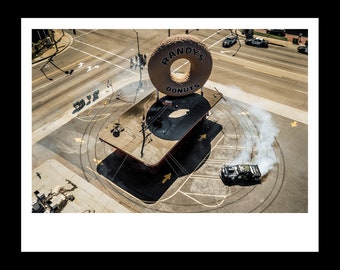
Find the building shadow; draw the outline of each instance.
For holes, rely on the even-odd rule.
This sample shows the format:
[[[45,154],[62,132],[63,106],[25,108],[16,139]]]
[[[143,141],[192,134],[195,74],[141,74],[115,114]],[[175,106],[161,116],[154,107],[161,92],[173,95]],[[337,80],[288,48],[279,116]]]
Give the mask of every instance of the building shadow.
[[[141,163],[135,159],[118,150],[113,152],[103,160],[97,167],[97,172],[133,196],[139,199],[145,203],[151,204],[157,202],[160,198],[177,179],[183,176],[188,175],[199,168],[209,156],[211,149],[211,142],[222,129],[222,125],[204,118],[203,118],[176,146],[160,163],[157,167],[149,167]]]

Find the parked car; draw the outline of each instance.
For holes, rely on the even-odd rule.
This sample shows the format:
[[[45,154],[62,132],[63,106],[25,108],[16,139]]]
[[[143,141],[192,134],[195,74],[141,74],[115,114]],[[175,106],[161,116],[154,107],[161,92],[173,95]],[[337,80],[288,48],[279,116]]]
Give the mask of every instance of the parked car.
[[[262,38],[256,37],[258,38],[255,38],[245,39],[245,44],[248,45],[254,46],[267,48],[268,46],[268,41]]]
[[[227,165],[226,164],[221,167],[220,173],[220,177],[224,184],[257,184],[261,183],[261,173],[259,168],[258,165],[254,164],[247,164]]]
[[[38,201],[33,201],[32,204],[32,213],[41,213],[45,212],[45,209],[42,203]]]
[[[298,52],[301,53],[308,54],[308,46],[304,45],[300,46],[298,46],[297,49]]]
[[[228,48],[226,47],[231,47],[233,45],[237,42],[237,35],[232,34],[228,35],[223,41],[222,44],[223,47]]]
[[[286,34],[286,33],[285,29],[267,29],[266,32],[268,34],[279,36],[280,36],[284,37]]]

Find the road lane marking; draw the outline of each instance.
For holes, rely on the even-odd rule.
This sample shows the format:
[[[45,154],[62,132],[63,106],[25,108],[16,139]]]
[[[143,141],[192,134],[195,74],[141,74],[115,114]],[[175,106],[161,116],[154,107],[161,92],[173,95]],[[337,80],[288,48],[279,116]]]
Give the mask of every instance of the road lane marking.
[[[254,80],[261,81],[266,83],[270,83],[270,81],[262,79],[255,77],[251,76],[253,77],[251,77],[242,72],[237,72],[227,68],[216,65],[213,66],[221,69],[224,70],[225,70],[231,73],[237,74],[243,77],[247,77],[249,80],[249,78]]]
[[[229,86],[224,85],[208,80],[206,84],[206,87],[213,89],[216,87],[225,97],[229,97],[242,102],[252,105],[256,104],[256,106],[273,113],[283,116],[301,123],[308,124],[308,112],[305,112],[286,105],[282,104],[263,98],[241,91],[235,91],[235,89]],[[32,134],[32,145],[36,143],[43,138],[51,133],[58,128],[62,126],[75,117],[77,116],[72,113],[73,109],[68,111],[61,117],[56,121],[47,124],[34,131]],[[115,89],[120,89],[126,84],[132,83],[132,81],[126,81],[123,85],[115,86]],[[104,99],[109,95],[104,92],[101,96],[97,102]],[[96,103],[90,104],[92,105]]]
[[[240,89],[235,89],[235,87],[228,86],[208,80],[206,84],[206,87],[213,89],[216,87],[225,97],[234,99],[250,105],[255,106],[276,114],[308,125],[308,112],[303,111],[289,106],[254,95],[243,91]]]
[[[107,60],[94,55],[79,49],[75,48],[71,46],[70,48],[72,49],[80,52],[90,56],[94,58],[109,64],[114,66],[125,71],[127,71],[133,74],[137,74],[138,73],[133,71],[129,68],[125,68],[119,65],[114,64],[111,62]],[[127,58],[123,58],[126,59],[128,62],[128,59]]]
[[[117,57],[125,60],[130,61],[130,60],[124,57],[111,52],[98,47],[90,44],[88,43],[83,42],[78,40],[75,40],[75,41],[83,44],[96,49],[106,53]]]
[[[246,67],[251,68],[259,72],[264,72],[264,70],[270,70],[274,74],[282,74],[283,77],[285,77],[304,82],[308,82],[308,75],[303,75],[289,71],[273,67],[268,68],[268,66],[263,64],[260,64],[256,62],[239,58],[232,57],[228,55],[222,54],[215,52],[211,52],[225,58],[227,61],[237,65],[240,65]]]

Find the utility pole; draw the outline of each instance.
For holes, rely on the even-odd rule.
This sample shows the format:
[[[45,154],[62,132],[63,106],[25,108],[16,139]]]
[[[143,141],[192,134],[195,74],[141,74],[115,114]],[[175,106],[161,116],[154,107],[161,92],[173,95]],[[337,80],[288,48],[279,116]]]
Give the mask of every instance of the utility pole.
[[[142,69],[141,64],[142,66],[141,59],[140,49],[139,42],[139,38],[138,33],[137,31],[133,29],[133,30],[136,34],[137,35],[137,39],[138,55],[139,64],[140,78],[138,90],[142,87]]]
[[[143,157],[144,153],[145,139],[146,139],[145,132],[145,115],[143,114],[142,122],[141,123],[141,128],[143,129],[141,129],[143,137],[143,140],[141,150],[141,157]]]
[[[52,41],[55,46],[56,50],[55,54],[58,53],[59,49],[58,48],[57,43],[55,39],[55,31],[54,30],[50,30],[51,32]]]

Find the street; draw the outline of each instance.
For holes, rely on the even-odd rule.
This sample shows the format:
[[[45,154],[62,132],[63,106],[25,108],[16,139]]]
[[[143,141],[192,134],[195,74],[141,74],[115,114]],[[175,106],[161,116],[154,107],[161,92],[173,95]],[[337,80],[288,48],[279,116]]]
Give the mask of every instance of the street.
[[[95,212],[168,213],[216,213],[309,214],[310,200],[311,177],[309,165],[310,113],[317,103],[310,99],[308,55],[298,53],[295,45],[279,46],[271,43],[267,49],[244,45],[244,38],[240,34],[238,43],[229,48],[222,48],[222,41],[231,31],[224,29],[195,29],[189,33],[200,39],[210,50],[213,60],[213,70],[204,88],[221,93],[225,96],[213,107],[192,138],[184,143],[178,151],[166,157],[165,162],[157,172],[146,172],[133,162],[125,158],[113,148],[99,140],[99,132],[145,98],[152,94],[155,90],[148,77],[147,68],[131,65],[131,61],[139,52],[146,56],[146,63],[153,50],[170,32],[166,29],[149,30],[77,29],[75,36],[71,29],[64,31],[72,37],[72,43],[67,49],[54,57],[52,66],[44,61],[32,65],[32,178],[24,180],[42,183],[48,174],[45,163],[53,160],[117,202],[117,207]],[[225,186],[219,176],[219,170],[224,163],[254,162],[259,164],[263,176],[261,184],[245,186]],[[182,73],[188,68],[185,60],[174,63],[172,71]],[[183,34],[184,29],[172,30],[170,35]],[[77,110],[75,106],[80,100],[84,101],[82,109]]]
[[[76,30],[80,37],[74,37],[72,46],[53,61],[65,70],[74,69],[73,75],[64,74],[52,66],[47,67],[45,73],[54,80],[46,80],[40,71],[40,64],[33,67],[33,142],[33,169],[48,158],[60,160],[67,168],[71,165],[81,177],[115,198],[120,197],[125,207],[135,212],[164,212],[162,204],[166,204],[166,212],[263,212],[300,213],[307,212],[308,199],[307,188],[308,177],[307,152],[308,131],[307,120],[308,97],[307,78],[307,56],[299,54],[292,48],[271,46],[267,49],[246,46],[242,44],[236,56],[232,56],[237,48],[236,44],[227,50],[221,47],[221,41],[229,30],[213,31],[199,31],[193,32],[205,42],[211,51],[214,61],[213,70],[208,83],[211,89],[216,88],[226,96],[236,97],[220,101],[212,111],[209,121],[220,125],[223,132],[211,138],[210,146],[202,154],[201,161],[209,151],[209,157],[199,169],[194,171],[182,168],[160,171],[155,181],[162,181],[164,174],[181,175],[178,179],[173,178],[155,198],[152,204],[135,196],[149,185],[154,186],[143,178],[143,173],[129,170],[125,178],[119,177],[114,186],[107,183],[116,181],[107,176],[99,174],[96,160],[106,160],[113,150],[96,139],[100,129],[154,90],[153,85],[149,82],[146,69],[141,70],[130,67],[130,60],[136,52],[134,32],[129,30],[117,31],[110,35],[109,30],[89,31]],[[272,129],[277,129],[273,136],[269,151],[274,151],[276,156],[272,173],[277,182],[267,180],[261,187],[235,188],[224,187],[218,176],[220,167],[227,162],[237,162],[236,156],[241,147],[225,138],[237,135],[238,141],[246,137],[257,136],[261,132],[257,126],[264,116],[248,115],[242,116],[243,112],[251,110],[247,104],[239,103],[238,97],[249,94],[271,101],[273,107],[277,103],[306,113],[305,118],[286,119],[287,115],[271,114],[274,120]],[[148,56],[152,53],[151,49],[168,33],[160,31],[140,30],[139,34],[140,50]],[[76,100],[86,99],[89,95],[88,105],[78,112],[69,113],[67,123],[61,123],[59,129],[54,125],[48,134],[39,136],[40,129],[50,123],[58,123]],[[256,190],[260,190],[259,205],[253,204],[251,208],[242,205],[242,200],[237,199],[237,207],[233,207],[229,200],[234,201],[234,194],[241,194],[239,190],[245,190],[255,196]],[[200,193],[209,199],[216,198],[205,208],[206,202],[197,204],[197,198],[179,204],[183,190],[179,193],[176,187],[181,186],[187,195],[185,198],[190,198],[190,189],[200,184],[200,189],[195,188],[195,194]],[[143,92],[136,92],[137,87],[130,83],[120,89],[119,83],[137,80],[142,75]],[[294,141],[306,142],[293,151],[279,147],[287,141],[294,145]],[[289,184],[283,184],[286,177],[291,179],[290,183],[300,186],[293,199]],[[293,155],[306,156],[299,163],[287,164]],[[99,96],[106,95],[106,99],[91,101],[92,93],[99,89]],[[116,167],[111,167],[113,176],[122,163],[118,158]],[[247,147],[254,150],[259,147],[255,141],[250,147],[247,141]],[[192,154],[187,157],[195,155],[195,147],[191,146]],[[290,200],[285,199],[285,189],[289,194]],[[210,184],[209,191],[205,190],[207,180]],[[146,39],[154,42],[150,45],[146,45]],[[226,153],[226,147],[234,150],[232,156],[230,150]],[[150,191],[145,190],[146,198],[150,196]],[[111,50],[107,44],[116,44]],[[165,196],[170,193],[171,203]],[[227,127],[235,120],[231,130]],[[235,126],[240,126],[240,131],[235,131]],[[294,175],[306,175],[302,179]],[[112,82],[111,86],[106,85],[108,80]],[[135,193],[136,185],[141,187]],[[276,183],[273,187],[266,183]],[[298,123],[292,126],[294,119]],[[199,162],[195,165],[187,165],[194,168]],[[184,63],[174,63],[180,66]],[[271,196],[262,194],[268,192]],[[115,97],[119,93],[119,100]],[[46,153],[41,156],[40,151]],[[268,198],[263,201],[263,196]],[[114,37],[113,41],[107,41]],[[291,137],[293,130],[295,135]],[[165,198],[160,197],[164,193]],[[293,117],[299,116],[294,113]]]

